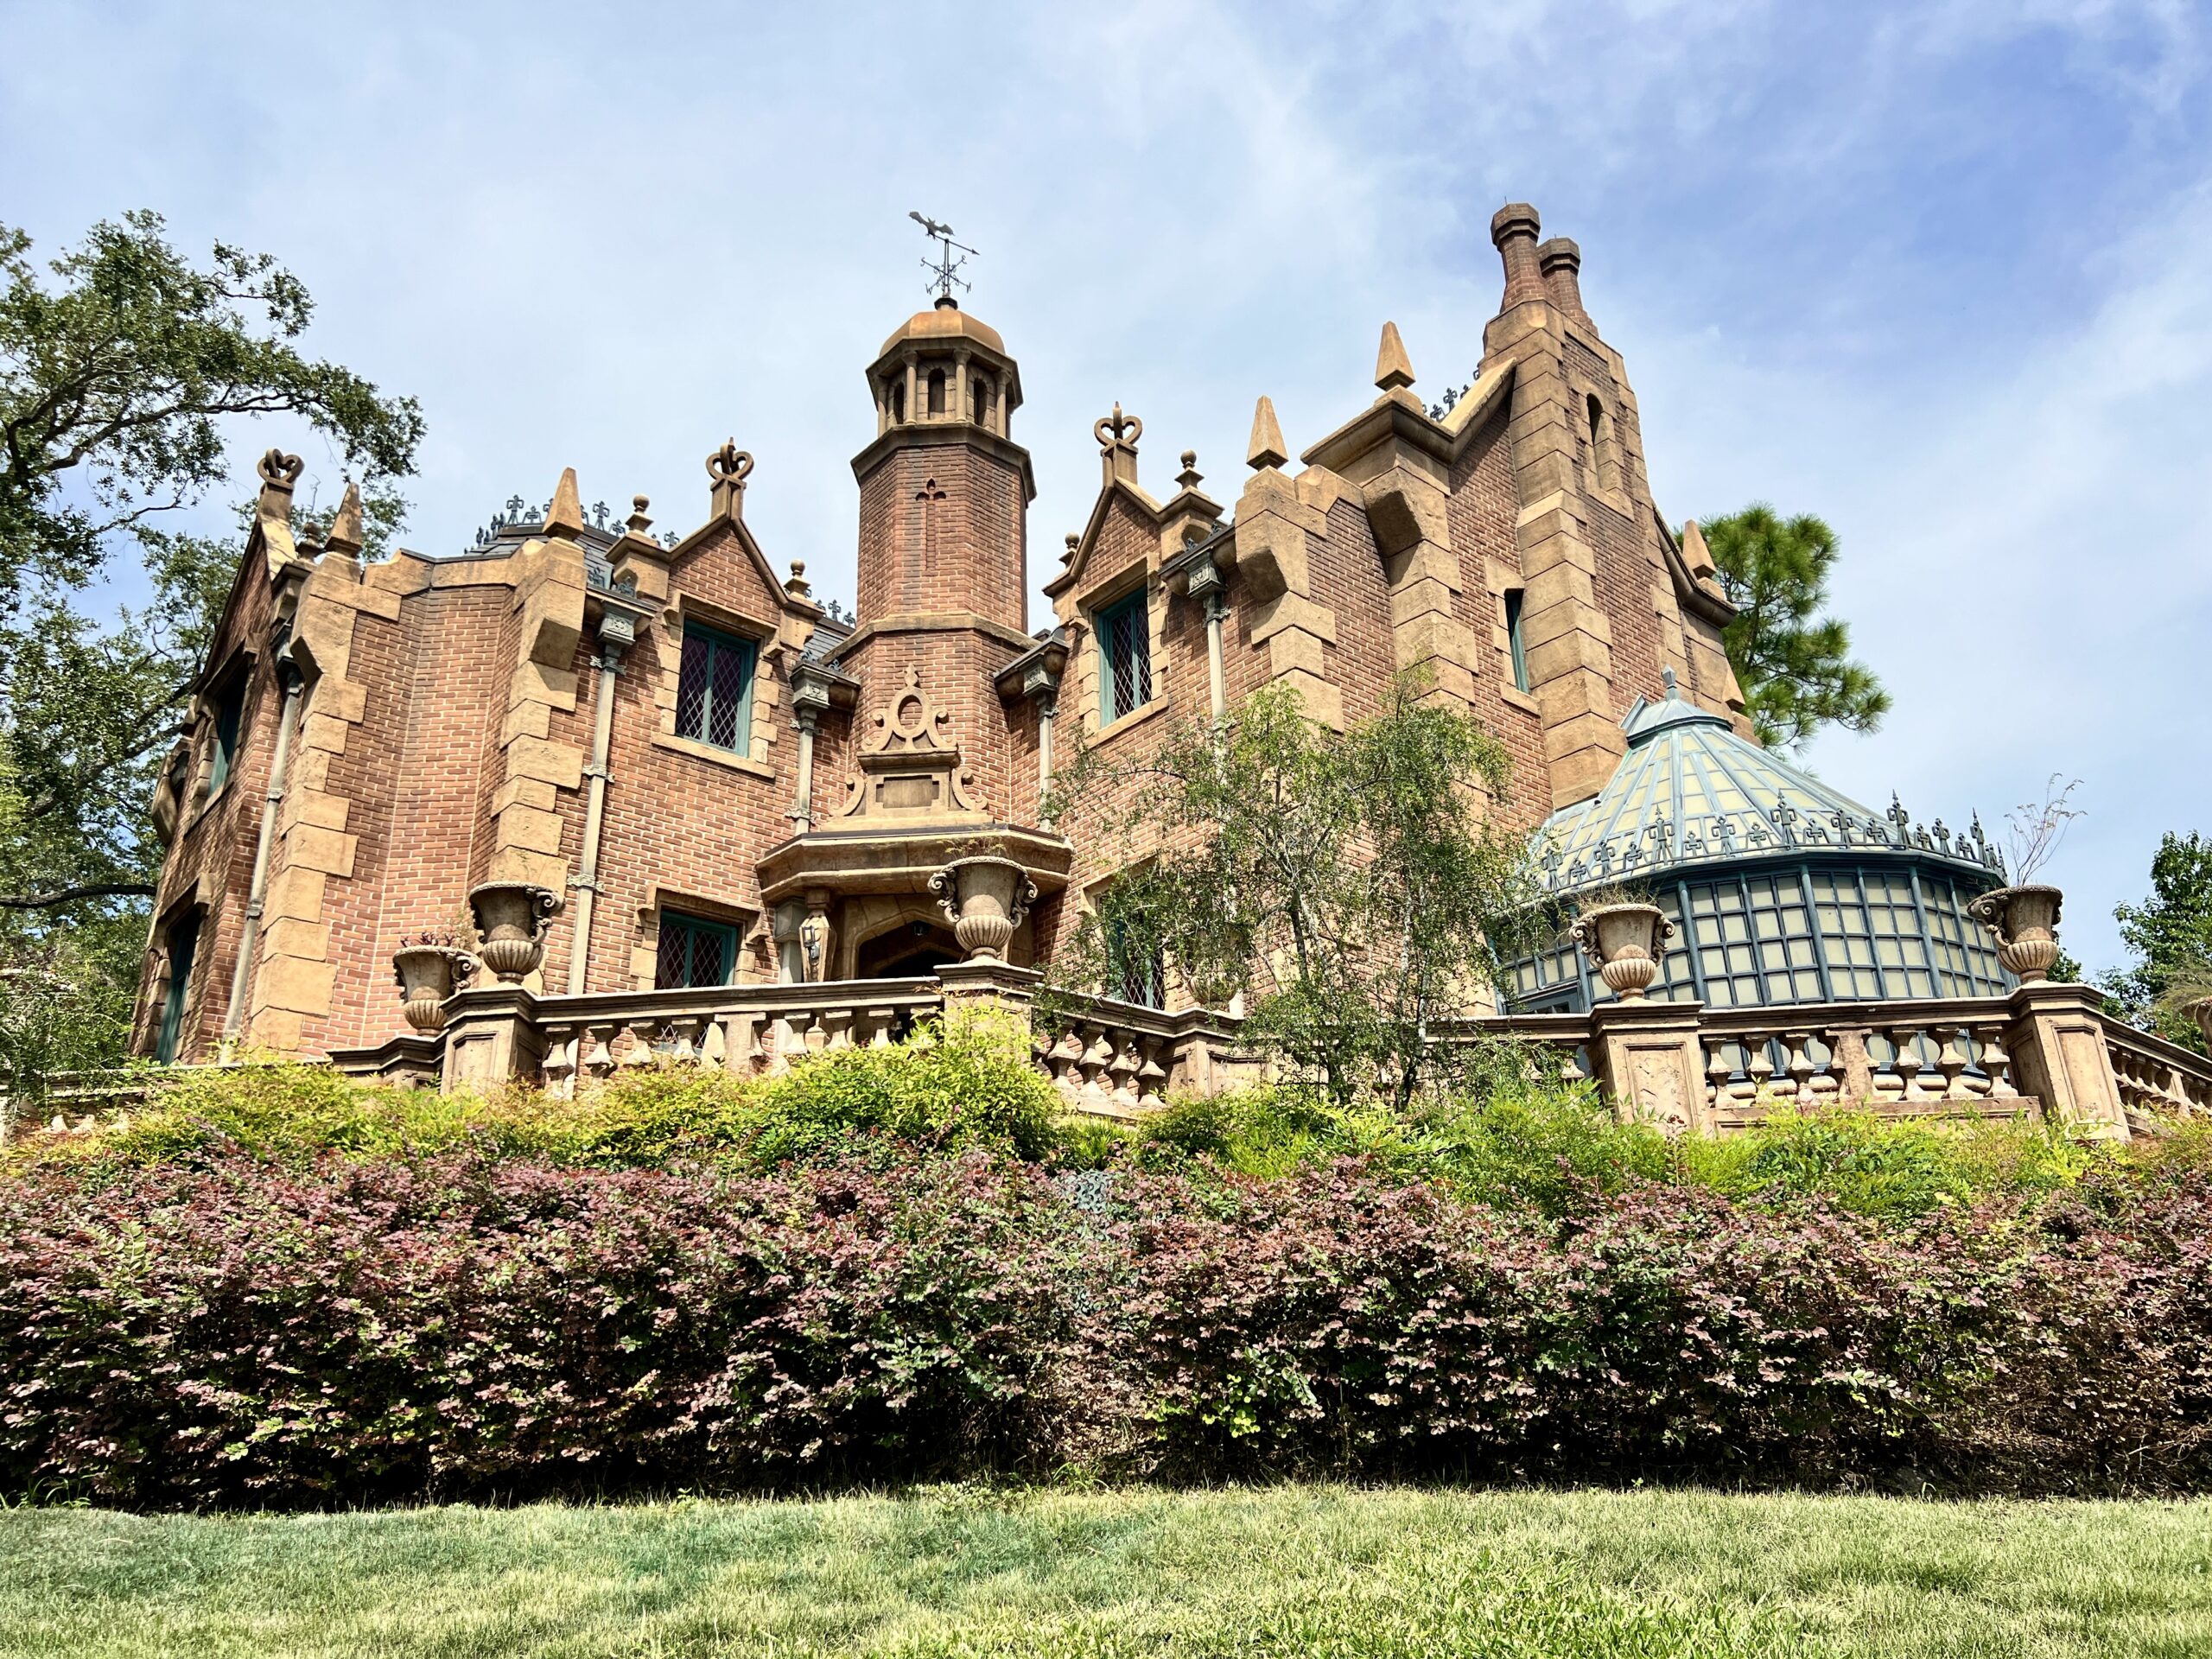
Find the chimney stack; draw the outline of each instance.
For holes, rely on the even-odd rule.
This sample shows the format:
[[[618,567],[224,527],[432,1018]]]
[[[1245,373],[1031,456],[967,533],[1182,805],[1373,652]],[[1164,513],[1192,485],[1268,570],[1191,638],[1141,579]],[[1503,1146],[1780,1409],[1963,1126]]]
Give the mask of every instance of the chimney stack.
[[[1509,203],[1494,214],[1491,226],[1492,241],[1500,251],[1506,282],[1499,308],[1501,313],[1526,300],[1540,300],[1548,297],[1535,250],[1541,225],[1535,207],[1526,203]]]
[[[1535,250],[1541,276],[1554,302],[1568,316],[1594,327],[1585,308],[1579,287],[1580,252],[1577,244],[1564,237],[1550,238]]]

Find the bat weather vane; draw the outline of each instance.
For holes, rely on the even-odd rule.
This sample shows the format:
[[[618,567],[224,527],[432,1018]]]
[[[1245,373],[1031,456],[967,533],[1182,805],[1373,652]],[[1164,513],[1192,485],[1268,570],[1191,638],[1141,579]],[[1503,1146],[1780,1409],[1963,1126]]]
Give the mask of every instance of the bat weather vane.
[[[969,256],[977,256],[978,251],[953,240],[955,233],[950,226],[934,220],[918,212],[910,212],[909,217],[923,228],[926,236],[939,244],[937,257],[922,259],[923,267],[931,274],[930,286],[942,300],[952,300],[955,287],[967,291],[972,285],[957,275]]]

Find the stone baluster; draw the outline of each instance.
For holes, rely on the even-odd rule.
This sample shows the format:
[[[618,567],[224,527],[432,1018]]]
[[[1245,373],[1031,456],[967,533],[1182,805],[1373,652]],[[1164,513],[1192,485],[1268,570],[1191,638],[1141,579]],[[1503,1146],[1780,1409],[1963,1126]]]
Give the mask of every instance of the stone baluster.
[[[1108,1069],[1112,1079],[1111,1097],[1117,1106],[1126,1110],[1134,1110],[1139,1103],[1135,1080],[1141,1064],[1138,1057],[1135,1033],[1124,1033],[1119,1044],[1115,1044],[1116,1052]]]
[[[656,1016],[636,1016],[629,1021],[631,1041],[620,1061],[625,1067],[643,1067],[656,1065],[659,1058],[653,1046],[659,1033],[661,1022]]]
[[[700,1065],[702,1070],[709,1071],[721,1071],[728,1067],[728,1042],[723,1022],[719,1019],[710,1019],[706,1022],[700,1045]]]
[[[803,1040],[804,1046],[810,1054],[818,1054],[824,1051],[829,1043],[830,1034],[818,1011],[810,1016]]]
[[[1084,1050],[1079,1064],[1083,1080],[1079,1097],[1087,1104],[1094,1107],[1104,1105],[1109,1098],[1104,1078],[1114,1057],[1113,1046],[1104,1028],[1093,1026],[1095,1036]]]
[[[1729,1043],[1726,1039],[1708,1038],[1702,1040],[1707,1058],[1705,1073],[1708,1109],[1717,1112],[1727,1101],[1729,1090],[1735,1069],[1728,1056]]]
[[[825,1051],[844,1050],[854,1046],[851,1027],[854,1016],[852,1009],[833,1008],[823,1012],[820,1021],[826,1026],[828,1034],[823,1046]]]
[[[1754,1100],[1767,1094],[1775,1069],[1770,1052],[1770,1040],[1763,1036],[1751,1036],[1743,1039],[1746,1055],[1745,1071]]]
[[[1078,1030],[1071,1025],[1051,1051],[1051,1068],[1056,1085],[1071,1103],[1080,1091],[1081,1081],[1079,1066],[1085,1049]]]
[[[1789,1033],[1784,1036],[1785,1061],[1787,1072],[1791,1081],[1791,1095],[1797,1109],[1803,1111],[1813,1105],[1811,1079],[1818,1068],[1811,1057],[1811,1036],[1809,1033]]]
[[[897,1023],[898,1011],[895,1007],[869,1008],[866,1014],[868,1027],[868,1046],[874,1048],[889,1047],[894,1045],[894,1028]]]
[[[1135,1076],[1135,1085],[1140,1103],[1156,1103],[1162,1098],[1168,1074],[1158,1059],[1162,1039],[1147,1037],[1142,1039],[1141,1060]]]
[[[1902,1081],[1898,1096],[1901,1103],[1918,1103],[1929,1097],[1917,1078],[1923,1064],[1917,1048],[1918,1031],[1916,1027],[1902,1027],[1892,1029],[1887,1033],[1894,1049],[1893,1068]]]
[[[1967,1097],[1967,1092],[1961,1085],[1960,1080],[1968,1064],[1967,1057],[1959,1040],[1964,1028],[1954,1026],[1930,1027],[1930,1038],[1940,1045],[1936,1064],[1944,1080],[1941,1098],[1948,1101]]]
[[[549,1030],[543,1071],[547,1092],[557,1098],[573,1098],[575,1094],[578,1058],[577,1039],[572,1028],[560,1027]]]
[[[680,1066],[690,1066],[696,1064],[699,1058],[698,1039],[708,1022],[704,1016],[690,1016],[671,1020],[668,1025],[674,1036],[670,1057],[671,1064]]]
[[[1980,1065],[1986,1077],[1988,1096],[1993,1099],[2018,1099],[2018,1092],[2012,1077],[2012,1059],[2003,1043],[2004,1024],[1994,1021],[1976,1033]]]
[[[613,1038],[620,1027],[613,1025],[593,1026],[589,1031],[589,1045],[582,1064],[583,1071],[594,1080],[603,1080],[612,1074],[615,1065],[612,1048]]]

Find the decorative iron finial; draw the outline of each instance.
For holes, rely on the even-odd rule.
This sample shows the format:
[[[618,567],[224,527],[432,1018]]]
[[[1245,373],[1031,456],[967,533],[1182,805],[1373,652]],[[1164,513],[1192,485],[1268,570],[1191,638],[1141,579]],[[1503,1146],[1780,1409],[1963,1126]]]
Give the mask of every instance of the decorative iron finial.
[[[953,293],[954,287],[968,291],[972,285],[957,275],[969,257],[979,257],[979,251],[954,241],[954,232],[949,224],[940,224],[915,211],[908,216],[923,227],[926,236],[940,244],[937,260],[923,259],[923,267],[932,274],[930,287],[936,291],[939,306],[957,306]]]

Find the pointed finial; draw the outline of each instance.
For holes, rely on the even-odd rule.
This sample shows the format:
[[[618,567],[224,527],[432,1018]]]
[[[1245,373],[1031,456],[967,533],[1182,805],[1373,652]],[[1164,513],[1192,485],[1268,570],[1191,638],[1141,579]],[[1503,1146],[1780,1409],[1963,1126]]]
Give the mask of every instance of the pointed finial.
[[[364,547],[360,491],[357,484],[349,480],[340,505],[324,539],[327,549],[357,556]]]
[[[1678,699],[1679,695],[1675,671],[1671,665],[1662,665],[1661,677],[1666,697],[1669,700]]]
[[[575,468],[571,467],[564,469],[554,495],[546,509],[540,533],[544,537],[574,542],[579,538],[584,524]]]
[[[1383,326],[1377,357],[1375,385],[1385,392],[1414,385],[1414,378],[1407,353],[1395,322],[1386,321]]]
[[[1202,475],[1196,469],[1196,451],[1185,449],[1180,455],[1181,469],[1176,478],[1181,490],[1194,491],[1202,481]]]
[[[1256,470],[1281,467],[1287,461],[1281,432],[1271,399],[1262,394],[1257,401],[1248,453],[1248,466]]]

